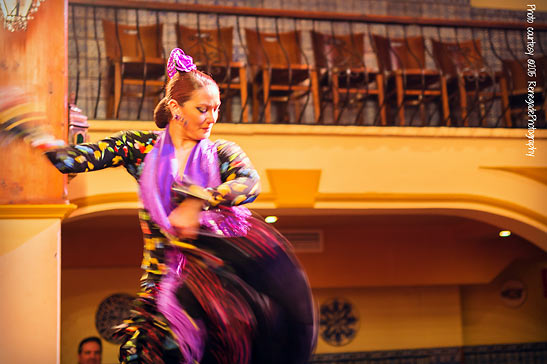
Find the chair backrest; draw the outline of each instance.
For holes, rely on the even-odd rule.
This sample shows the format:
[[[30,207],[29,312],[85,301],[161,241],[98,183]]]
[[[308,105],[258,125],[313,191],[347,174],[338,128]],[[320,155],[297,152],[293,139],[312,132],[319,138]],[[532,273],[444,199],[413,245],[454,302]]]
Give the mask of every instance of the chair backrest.
[[[372,36],[374,49],[377,57],[378,67],[381,71],[389,71],[403,69],[425,69],[425,43],[423,37],[419,36],[400,38],[390,38],[374,34]]]
[[[528,92],[528,84],[529,78],[527,73],[528,69],[528,59],[522,59],[518,60],[510,59],[512,60],[504,59],[502,62],[502,68],[503,74],[507,81],[508,88],[514,93],[520,94],[524,94]],[[544,89],[545,85],[544,67],[547,65],[547,58],[546,56],[535,59],[536,67],[536,74],[534,78],[537,88]]]
[[[325,34],[311,30],[312,43],[316,68],[331,68],[335,67],[339,69],[356,68],[360,68],[364,67],[364,33],[359,33],[347,35],[341,35]]]
[[[248,60],[251,65],[255,65],[282,64],[301,64],[302,55],[299,31],[295,31],[279,33],[270,33],[258,32],[252,29],[246,28],[245,31]]]
[[[187,27],[183,25],[179,25],[176,29],[178,46],[186,53],[192,56],[196,64],[203,64],[207,65],[212,64],[227,64],[232,61],[233,41],[233,27],[225,27],[214,29],[198,29]]]
[[[103,25],[106,55],[109,60],[119,60],[123,57],[133,57],[142,58],[144,50],[144,57],[159,58],[163,58],[162,35],[163,24],[141,25],[137,30],[137,26],[118,24],[103,19]]]
[[[479,39],[473,40],[457,42],[443,42],[432,39],[433,51],[433,55],[438,66],[445,74],[451,75],[455,75],[459,72],[466,71],[480,71],[484,70],[484,61],[481,52],[481,44]]]

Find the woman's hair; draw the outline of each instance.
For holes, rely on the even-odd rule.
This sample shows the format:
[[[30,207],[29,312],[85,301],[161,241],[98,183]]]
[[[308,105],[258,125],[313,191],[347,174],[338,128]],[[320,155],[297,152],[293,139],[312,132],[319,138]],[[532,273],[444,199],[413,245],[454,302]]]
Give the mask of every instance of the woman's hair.
[[[178,71],[167,83],[165,89],[165,97],[156,105],[154,112],[154,118],[156,125],[160,128],[165,128],[171,119],[172,115],[167,103],[173,98],[181,106],[190,99],[194,91],[210,85],[218,86],[214,80],[208,75],[198,70],[193,70],[188,72],[182,72]]]

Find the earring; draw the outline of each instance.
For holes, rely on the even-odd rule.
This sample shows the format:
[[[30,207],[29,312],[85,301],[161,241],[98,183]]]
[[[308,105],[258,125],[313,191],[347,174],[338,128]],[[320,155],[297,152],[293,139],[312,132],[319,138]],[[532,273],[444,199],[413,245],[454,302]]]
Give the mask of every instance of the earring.
[[[177,120],[180,120],[180,115],[177,114],[173,117]]]

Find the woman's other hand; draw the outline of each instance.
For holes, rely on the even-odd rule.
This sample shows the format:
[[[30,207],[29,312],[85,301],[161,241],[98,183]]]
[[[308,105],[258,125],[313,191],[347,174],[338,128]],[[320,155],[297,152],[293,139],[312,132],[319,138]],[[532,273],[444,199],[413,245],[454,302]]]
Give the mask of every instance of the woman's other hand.
[[[177,236],[182,239],[196,239],[199,226],[199,216],[203,207],[204,201],[196,198],[188,197],[171,212],[168,218],[171,224],[177,232]]]

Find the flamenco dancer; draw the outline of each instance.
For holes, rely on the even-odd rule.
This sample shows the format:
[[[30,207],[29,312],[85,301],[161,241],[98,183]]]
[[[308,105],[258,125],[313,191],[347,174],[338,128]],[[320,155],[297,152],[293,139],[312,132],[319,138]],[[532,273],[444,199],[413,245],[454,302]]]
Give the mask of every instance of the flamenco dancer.
[[[63,173],[79,173],[123,165],[139,184],[140,197],[144,207],[139,213],[144,239],[143,274],[139,292],[130,317],[118,328],[117,335],[123,338],[119,358],[121,363],[172,364],[306,364],[315,345],[316,333],[314,306],[308,281],[286,240],[274,229],[253,216],[242,204],[253,202],[260,190],[259,178],[247,156],[235,143],[223,140],[210,141],[209,137],[220,108],[219,87],[212,78],[196,69],[191,57],[177,48],[172,51],[167,64],[168,81],[165,96],[155,108],[154,119],[161,132],[126,131],[98,142],[68,146],[29,126],[33,114],[20,103],[2,106],[2,113],[11,117],[1,121],[0,135],[5,139],[19,137],[42,149],[53,165]],[[14,108],[28,112],[13,112]]]

